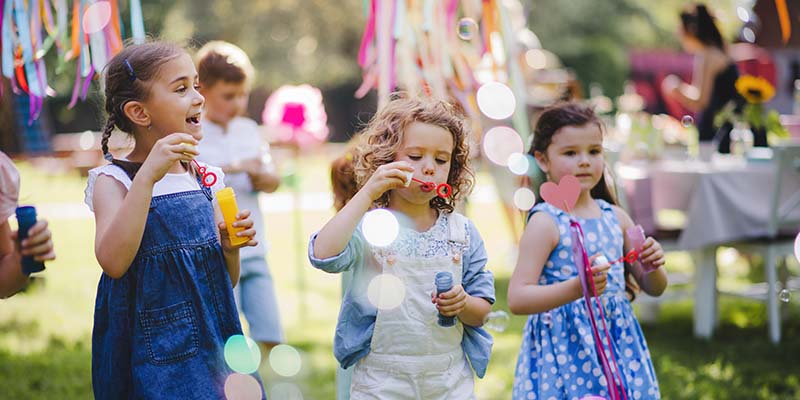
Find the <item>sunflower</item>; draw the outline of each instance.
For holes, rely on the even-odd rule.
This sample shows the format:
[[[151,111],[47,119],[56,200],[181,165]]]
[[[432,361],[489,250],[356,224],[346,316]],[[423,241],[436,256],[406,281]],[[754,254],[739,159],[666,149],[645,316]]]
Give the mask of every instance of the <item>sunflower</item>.
[[[757,77],[750,75],[746,75],[739,77],[736,81],[735,86],[740,95],[741,95],[746,99],[748,103],[755,104],[760,104],[770,100],[775,95],[775,89],[767,80],[761,77]]]

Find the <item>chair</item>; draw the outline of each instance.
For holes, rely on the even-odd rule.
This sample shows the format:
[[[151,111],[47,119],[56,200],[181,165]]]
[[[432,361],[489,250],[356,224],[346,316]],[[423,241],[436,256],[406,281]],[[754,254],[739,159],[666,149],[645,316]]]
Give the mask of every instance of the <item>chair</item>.
[[[738,296],[767,302],[768,324],[769,339],[776,344],[780,342],[781,334],[780,303],[778,297],[777,261],[781,258],[784,270],[786,257],[792,255],[794,243],[800,224],[800,189],[792,191],[783,190],[783,182],[800,182],[800,143],[794,143],[773,147],[773,158],[776,168],[776,173],[775,187],[770,200],[768,225],[765,236],[742,242],[726,244],[747,253],[759,253],[764,255],[765,282],[755,284],[740,292],[725,292]],[[785,278],[781,286],[786,287]]]

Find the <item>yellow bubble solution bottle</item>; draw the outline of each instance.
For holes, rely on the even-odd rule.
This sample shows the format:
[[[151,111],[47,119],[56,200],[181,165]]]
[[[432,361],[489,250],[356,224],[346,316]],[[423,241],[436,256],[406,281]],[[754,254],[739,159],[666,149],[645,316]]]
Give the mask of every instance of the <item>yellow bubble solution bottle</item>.
[[[239,246],[249,241],[249,237],[242,237],[236,236],[236,233],[243,230],[245,228],[237,227],[233,227],[233,224],[236,220],[236,216],[239,212],[234,190],[229,187],[227,187],[216,192],[216,197],[226,225],[231,245],[235,246]]]

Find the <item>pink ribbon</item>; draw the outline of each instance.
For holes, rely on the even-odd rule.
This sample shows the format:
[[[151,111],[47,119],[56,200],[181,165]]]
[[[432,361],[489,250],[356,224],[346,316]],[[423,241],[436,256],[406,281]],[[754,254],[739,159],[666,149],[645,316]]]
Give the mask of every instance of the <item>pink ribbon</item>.
[[[621,376],[621,372],[614,356],[614,352],[610,338],[610,334],[606,325],[604,312],[595,288],[588,256],[583,243],[583,232],[579,223],[575,219],[570,219],[570,231],[573,244],[572,249],[574,261],[578,270],[583,290],[584,299],[590,319],[596,348],[609,389],[610,400],[628,400]],[[609,361],[605,353],[605,349],[598,330],[591,300],[593,296],[599,312],[599,317],[602,322],[602,327],[606,337],[606,341],[611,360]]]
[[[369,14],[359,50],[358,58],[358,62],[362,69],[366,67],[367,54],[369,46],[373,40],[375,31],[376,9],[377,0],[373,0],[370,5]]]

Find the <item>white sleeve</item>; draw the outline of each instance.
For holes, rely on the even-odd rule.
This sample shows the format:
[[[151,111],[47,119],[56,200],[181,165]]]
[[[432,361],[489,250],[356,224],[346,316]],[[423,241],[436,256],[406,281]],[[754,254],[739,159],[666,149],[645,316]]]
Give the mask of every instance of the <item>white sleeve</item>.
[[[96,180],[99,175],[106,175],[111,177],[123,184],[127,190],[130,190],[132,182],[125,172],[120,168],[112,164],[106,165],[90,170],[88,176],[87,186],[85,190],[85,202],[91,211],[93,212],[93,191]]]

